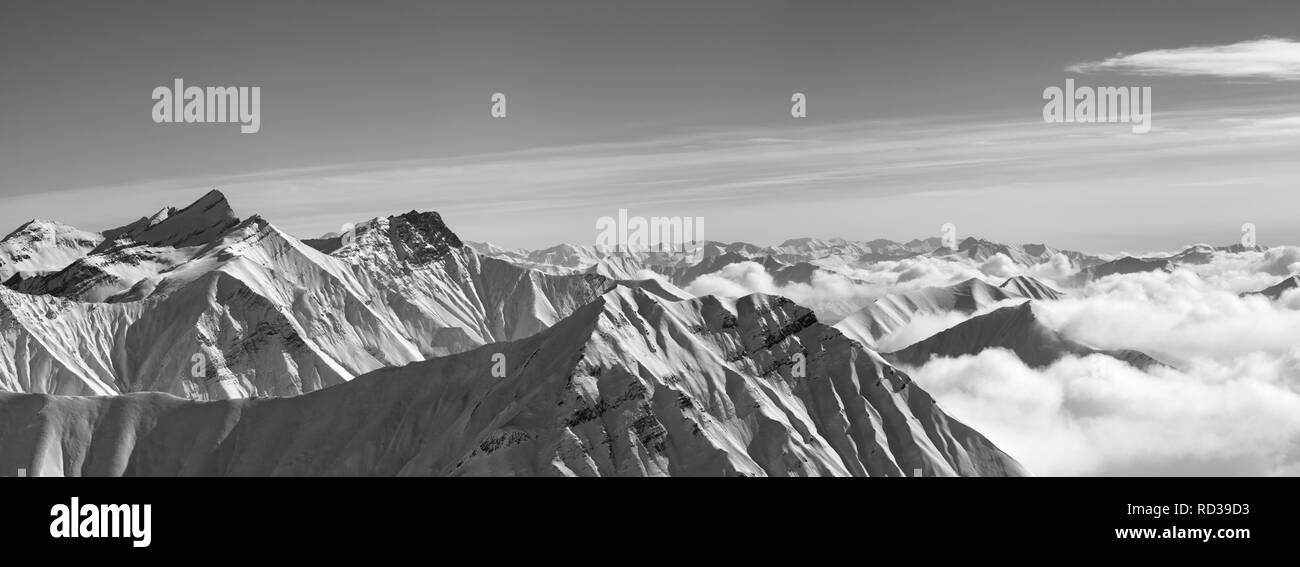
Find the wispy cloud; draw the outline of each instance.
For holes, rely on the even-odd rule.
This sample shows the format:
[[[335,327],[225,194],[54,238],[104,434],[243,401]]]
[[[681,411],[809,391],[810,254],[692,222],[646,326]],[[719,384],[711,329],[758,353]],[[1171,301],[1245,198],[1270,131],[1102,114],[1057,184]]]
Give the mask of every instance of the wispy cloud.
[[[124,224],[167,205],[184,205],[216,186],[227,194],[239,215],[258,213],[292,234],[311,238],[350,222],[414,209],[439,211],[463,238],[516,247],[595,242],[595,219],[626,207],[634,215],[706,216],[706,238],[770,243],[801,236],[906,239],[935,234],[943,223],[956,223],[962,233],[1013,242],[1044,241],[1063,247],[1097,252],[1131,248],[1160,248],[1201,241],[1235,241],[1242,222],[1258,224],[1265,243],[1296,242],[1300,234],[1289,214],[1300,202],[1294,188],[1300,180],[1294,161],[1300,135],[1285,135],[1295,110],[1291,103],[1268,100],[1193,110],[1159,109],[1152,133],[1133,136],[1126,126],[1044,124],[1037,104],[1016,115],[692,132],[633,142],[557,147],[480,156],[339,165],[334,167],[276,171],[225,178],[185,179],[0,198],[0,230],[9,230],[31,217],[49,217],[91,230]],[[1169,207],[1174,194],[1180,206]]]
[[[1068,67],[1068,71],[1078,73],[1113,71],[1149,76],[1205,76],[1244,80],[1290,81],[1300,80],[1300,42],[1285,38],[1266,37],[1227,45],[1207,46],[1195,46],[1173,49],[1159,49],[1130,54],[1121,54],[1099,61],[1079,63]]]

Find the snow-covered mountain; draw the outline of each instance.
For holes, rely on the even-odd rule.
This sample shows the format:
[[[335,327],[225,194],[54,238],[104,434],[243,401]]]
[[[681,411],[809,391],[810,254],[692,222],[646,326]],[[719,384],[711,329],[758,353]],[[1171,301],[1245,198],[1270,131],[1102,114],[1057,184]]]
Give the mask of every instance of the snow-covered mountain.
[[[1000,287],[1022,297],[1038,300],[1057,300],[1063,298],[1065,294],[1037,279],[1029,276],[1014,276],[1006,280]]]
[[[778,245],[769,248],[762,253],[785,262],[790,263],[826,261],[831,260],[830,264],[839,263],[855,265],[885,260],[895,260],[911,257],[933,251],[938,244],[938,239],[918,240],[907,243],[900,243],[885,239],[878,239],[865,242],[836,238],[828,239],[798,238],[788,240]]]
[[[609,278],[591,274],[552,276],[480,255],[466,249],[435,213],[411,213],[361,223],[353,240],[326,254],[282,232],[260,217],[237,220],[222,195],[212,192],[185,209],[169,209],[122,228],[106,232],[102,243],[55,274],[22,280],[16,290],[0,289],[0,390],[65,394],[108,394],[154,390],[197,399],[300,394],[343,382],[369,371],[464,351],[486,344],[519,339],[549,327],[618,284]]]
[[[1006,300],[1022,297],[1014,287],[996,287],[976,277],[948,287],[934,287],[886,295],[835,324],[836,328],[865,345],[873,346],[881,339],[902,328],[919,316],[953,313],[968,315]]]
[[[32,220],[0,240],[0,283],[9,286],[16,286],[22,280],[61,270],[86,255],[103,241],[102,235],[55,222],[43,220]]]
[[[1157,271],[1172,271],[1177,264],[1167,258],[1140,258],[1129,256],[1125,256],[1092,267],[1080,272],[1080,276],[1085,279],[1098,279],[1117,274],[1128,274]]]
[[[1138,257],[1128,255],[1087,267],[1073,278],[1073,283],[1082,284],[1089,280],[1103,278],[1111,275],[1161,271],[1172,271],[1181,265],[1197,265],[1209,263],[1216,254],[1237,254],[1245,252],[1262,252],[1264,248],[1257,246],[1246,246],[1239,244],[1217,247],[1206,244],[1195,244],[1177,253]]]
[[[1169,261],[1180,264],[1203,264],[1209,262],[1216,253],[1240,253],[1248,251],[1259,252],[1265,250],[1258,246],[1245,246],[1241,244],[1236,244],[1216,247],[1211,245],[1202,243],[1193,245],[1173,255],[1166,257]]]
[[[293,398],[196,402],[156,393],[90,398],[0,393],[0,470],[27,469],[31,475],[575,475],[590,476],[703,475],[891,476],[906,475],[1022,475],[1023,468],[981,435],[944,413],[931,396],[875,353],[816,320],[815,314],[780,297],[755,295],[731,301],[710,297],[684,300],[652,289],[616,286],[550,328],[526,338],[367,374],[349,382]]]
[[[125,226],[105,231],[98,245],[57,272],[25,279],[13,288],[28,294],[51,295],[86,302],[116,302],[140,299],[158,285],[163,278],[222,243],[224,237],[249,225],[235,216],[223,195],[213,190],[189,206],[181,209],[166,208]]]
[[[1036,261],[1020,247],[988,241],[972,237],[968,237],[958,244],[956,249],[942,247],[930,253],[931,256],[940,257],[958,257],[977,262],[984,262],[999,254],[1005,255],[1018,264],[1023,265],[1031,265]]]
[[[704,240],[692,254],[668,253],[652,250],[606,250],[591,246],[566,244],[534,251],[503,248],[486,242],[467,243],[480,254],[509,261],[528,268],[555,274],[595,273],[618,279],[631,279],[652,271],[667,278],[676,285],[686,287],[702,276],[715,274],[736,263],[753,261],[764,266],[777,285],[809,284],[818,277],[838,279],[849,285],[866,283],[853,276],[854,270],[869,269],[882,262],[894,262],[922,256],[977,265],[1001,254],[1025,268],[1051,261],[1058,255],[1064,255],[1077,270],[1103,263],[1101,258],[1077,252],[1055,249],[1041,244],[1007,245],[969,237],[953,249],[943,248],[938,237],[902,243],[885,239],[861,241],[843,239],[794,238],[775,246],[761,247],[743,242],[727,243]]]
[[[1058,250],[1042,244],[1015,245],[999,243],[973,237],[969,237],[958,243],[956,249],[940,247],[929,253],[931,257],[951,259],[962,259],[978,263],[986,262],[998,255],[1006,256],[1018,265],[1029,266],[1049,261],[1058,254],[1063,255],[1077,268],[1085,268],[1103,262],[1099,258],[1078,252],[1066,250]]]
[[[1144,353],[1132,350],[1099,350],[1069,339],[1042,323],[1034,311],[1034,301],[1030,300],[1013,306],[1003,307],[982,315],[978,315],[899,351],[885,355],[889,359],[913,366],[919,366],[935,357],[954,357],[977,354],[988,349],[999,348],[1009,350],[1029,367],[1045,367],[1067,355],[1085,356],[1095,354],[1102,354],[1119,359],[1141,369],[1162,364]]]

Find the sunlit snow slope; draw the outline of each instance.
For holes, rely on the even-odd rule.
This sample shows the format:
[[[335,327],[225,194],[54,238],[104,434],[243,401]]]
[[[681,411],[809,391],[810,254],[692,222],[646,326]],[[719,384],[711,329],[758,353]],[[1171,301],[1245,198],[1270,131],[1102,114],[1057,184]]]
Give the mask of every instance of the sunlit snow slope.
[[[982,436],[944,413],[928,394],[876,354],[815,319],[814,313],[780,297],[753,295],[733,301],[708,297],[684,300],[662,290],[618,286],[545,331],[523,339],[370,373],[351,381],[298,397],[199,402],[155,393],[93,398],[0,393],[0,472],[25,467],[31,475],[789,475],[1021,475],[1022,467]],[[505,377],[492,374],[499,363]],[[800,377],[798,357],[806,360]]]

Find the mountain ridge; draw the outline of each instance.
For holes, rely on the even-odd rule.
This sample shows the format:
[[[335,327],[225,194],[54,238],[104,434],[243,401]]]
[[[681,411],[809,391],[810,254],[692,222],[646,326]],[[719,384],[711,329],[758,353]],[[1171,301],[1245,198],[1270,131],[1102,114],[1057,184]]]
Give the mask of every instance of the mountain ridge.
[[[36,475],[170,476],[175,475],[265,476],[298,475],[813,476],[1024,475],[1020,465],[977,433],[942,412],[931,397],[888,364],[786,299],[758,294],[732,301],[710,297],[672,301],[639,289],[620,287],[608,292],[549,329],[521,340],[369,373],[352,381],[293,398],[197,402],[156,393],[102,398],[53,397],[36,394],[0,394],[0,468],[24,467]],[[790,356],[807,352],[809,378],[794,377]],[[510,365],[505,377],[493,377],[488,370],[499,353]]]

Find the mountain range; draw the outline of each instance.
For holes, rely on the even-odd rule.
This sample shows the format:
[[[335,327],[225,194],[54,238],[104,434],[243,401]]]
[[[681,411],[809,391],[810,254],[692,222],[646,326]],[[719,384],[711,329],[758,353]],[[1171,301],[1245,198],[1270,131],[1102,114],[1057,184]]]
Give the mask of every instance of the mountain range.
[[[297,239],[257,216],[240,218],[215,190],[187,207],[167,208],[123,226],[95,233],[35,220],[0,242],[0,266],[9,276],[0,292],[0,391],[0,459],[0,470],[22,467],[37,475],[788,475],[800,476],[1021,475],[1026,471],[983,436],[946,414],[928,394],[883,357],[788,299],[758,293],[740,298],[692,297],[664,280],[623,278],[631,267],[667,264],[655,255],[596,270],[547,270],[480,254],[460,240],[436,213],[416,211],[362,222],[348,238]],[[782,264],[827,245],[848,254],[865,254],[849,245],[806,242],[766,256]],[[580,256],[559,250],[538,258],[569,262]],[[738,245],[713,255],[755,250]]]
[[[46,220],[29,221],[0,241],[0,470],[23,467],[36,475],[649,475],[791,475],[796,476],[1023,475],[1027,472],[991,442],[944,411],[905,371],[931,360],[1005,348],[1033,368],[1070,356],[1110,356],[1141,369],[1163,364],[1139,351],[1095,349],[1044,325],[1035,306],[1068,297],[1053,282],[1026,275],[888,292],[832,324],[787,298],[759,293],[729,298],[683,292],[695,281],[745,263],[762,268],[777,285],[808,284],[829,275],[866,287],[855,270],[904,260],[954,262],[973,267],[1004,257],[1027,272],[1064,257],[1076,275],[1061,282],[1071,286],[1102,277],[1203,264],[1218,254],[1250,251],[1244,247],[1194,246],[1176,254],[1109,259],[1037,244],[1009,245],[969,237],[949,248],[936,238],[905,242],[799,238],[765,247],[747,243],[704,242],[692,253],[561,245],[532,252],[461,240],[437,213],[413,211],[359,222],[349,234],[298,240],[257,215],[239,217],[221,193],[213,190],[185,207],[168,207],[118,227],[93,232]],[[1294,275],[1258,293],[1276,300],[1299,282]]]
[[[94,239],[55,239],[65,245],[57,254],[18,253],[27,258],[19,280],[0,292],[0,389],[70,395],[158,391],[195,399],[300,394],[337,384],[373,370],[467,350],[485,344],[522,338],[552,325],[618,284],[599,275],[549,275],[466,251],[436,213],[408,213],[361,223],[355,240],[326,254],[283,232],[259,216],[238,220],[220,194],[213,192],[184,209],[168,209],[124,227],[102,232],[103,241],[88,249],[80,244]],[[65,265],[32,263],[37,258],[76,259]]]
[[[1011,245],[992,242],[972,237],[955,244],[953,248],[945,247],[939,237],[904,242],[882,239],[867,241],[803,238],[791,239],[774,246],[762,247],[745,242],[727,243],[707,241],[701,243],[689,254],[633,249],[607,250],[597,246],[564,244],[540,250],[507,249],[483,242],[466,242],[481,255],[503,259],[550,273],[592,272],[631,279],[641,270],[652,270],[670,279],[675,285],[686,286],[702,275],[716,272],[731,264],[750,261],[763,265],[779,284],[809,283],[817,271],[853,280],[843,272],[857,268],[865,268],[877,263],[927,257],[940,259],[985,262],[1000,254],[1023,266],[1030,266],[1050,260],[1060,253],[1076,267],[1085,268],[1104,263],[1104,259],[1078,252],[1057,249],[1041,244]]]
[[[89,398],[0,393],[0,469],[25,465],[36,475],[556,475],[571,476],[712,475],[881,476],[1022,475],[1024,469],[985,438],[944,413],[930,396],[880,357],[818,321],[812,313],[780,297],[753,295],[732,301],[715,298],[681,299],[640,288],[619,286],[554,326],[529,338],[373,372],[344,384],[296,397],[198,402],[155,393]],[[501,378],[488,371],[497,356],[511,364]],[[791,358],[806,355],[806,375],[800,376]]]

